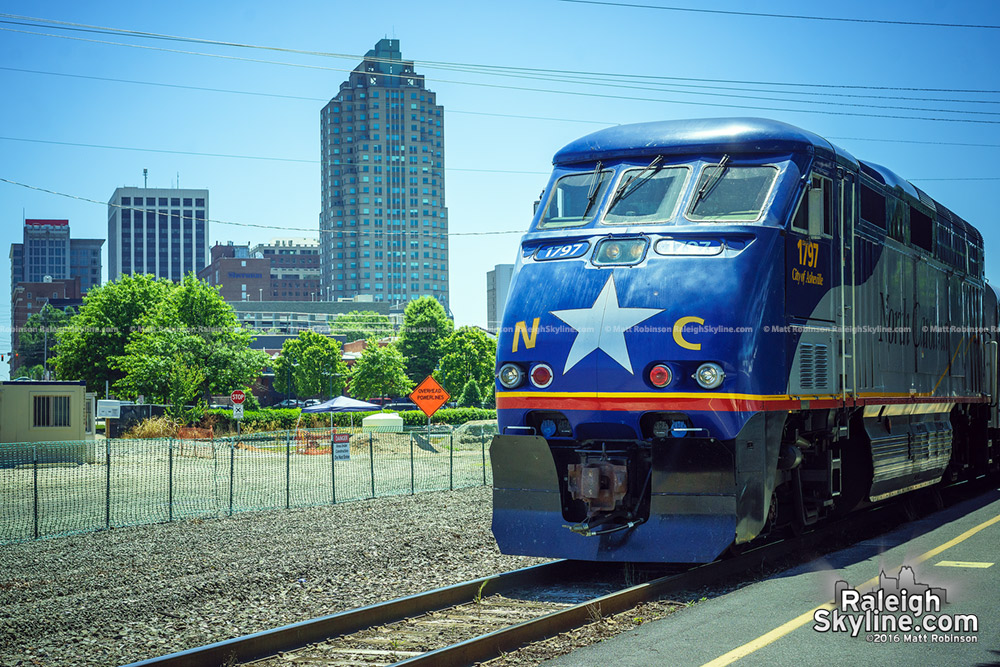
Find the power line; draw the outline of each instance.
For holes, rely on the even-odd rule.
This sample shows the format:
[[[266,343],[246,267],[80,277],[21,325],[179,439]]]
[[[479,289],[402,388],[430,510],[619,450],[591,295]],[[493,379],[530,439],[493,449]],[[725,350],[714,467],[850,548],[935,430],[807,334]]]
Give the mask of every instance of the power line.
[[[795,103],[800,104],[827,105],[849,107],[942,113],[998,116],[1000,113],[985,111],[963,110],[879,104],[869,104],[857,102],[842,102],[749,95],[732,92],[728,93],[681,90],[674,84],[653,84],[633,85],[585,80],[570,80],[540,75],[530,75],[496,74],[500,76],[504,76],[562,83],[585,85],[599,85],[603,88],[613,88],[635,90],[654,90],[658,92],[669,92],[689,95]],[[804,94],[799,92],[793,93],[782,91],[763,91],[781,94]],[[723,88],[731,91],[742,90],[746,92],[754,92],[748,89]],[[807,94],[831,96],[827,93],[804,93]],[[704,86],[700,88],[720,88]],[[662,86],[673,86],[668,89]],[[986,102],[992,104],[996,102]]]
[[[498,89],[611,99],[734,109],[743,109],[871,118],[981,124],[1000,124],[1000,120],[995,120],[898,115],[812,109],[792,109],[784,107],[733,104],[643,97],[516,86],[456,80],[432,79],[440,83],[473,86]],[[217,54],[169,49],[144,45],[115,42],[0,28],[0,30],[42,36],[120,46],[255,63],[354,73],[353,69],[336,68],[304,64],[262,60]],[[951,114],[959,113],[983,115],[1000,115],[985,112],[853,104],[839,104],[839,106],[862,106]],[[793,100],[733,95],[723,97],[739,97],[798,103],[818,103],[810,100]],[[645,90],[649,88],[621,84],[602,84],[604,88],[611,87]],[[718,94],[671,91],[680,93],[719,96]],[[587,86],[587,82],[563,81],[565,83]],[[998,92],[994,91],[964,91],[969,92]],[[529,75],[520,78],[538,78]]]
[[[469,232],[423,231],[418,229],[380,230],[372,231],[336,229],[299,228],[284,226],[219,220],[215,219],[203,219],[202,222],[241,227],[315,233],[337,234],[336,238],[368,236],[390,238],[394,235],[398,236],[423,237],[437,239],[462,236],[491,236],[513,234],[524,234],[526,230],[508,230]],[[135,206],[126,206],[104,202],[80,196],[52,190],[0,177],[0,182],[53,195],[104,206],[110,206],[128,210],[142,211],[146,209]],[[973,177],[969,178],[935,178],[907,179],[921,181],[998,181],[1000,177]],[[185,220],[197,220],[190,216],[179,216]]]
[[[175,150],[104,145],[36,139],[0,136],[0,140],[56,145],[91,148],[117,150],[184,155],[204,157],[210,157],[288,162],[298,163],[317,164],[319,160],[311,160],[291,158],[211,153]]]
[[[228,94],[255,96],[302,101],[327,102],[327,98],[321,98],[270,93],[216,88],[85,75],[6,67],[0,67],[0,70],[24,73],[120,83]],[[1000,100],[970,100],[910,97],[906,96],[864,95],[805,91],[799,91],[794,94],[830,97],[841,97],[867,99],[890,99],[918,101],[998,105]],[[453,113],[561,122],[570,122],[607,125],[615,125],[611,122],[577,119],[564,119],[548,117],[446,109],[447,114]],[[657,84],[718,90],[741,91],[753,91],[758,89],[736,88],[725,86],[705,86],[690,84],[664,84]],[[882,108],[938,111],[934,109],[880,105],[847,104],[847,106],[870,106],[874,108]],[[788,100],[784,98],[764,98],[751,96],[750,99],[761,99],[816,104],[822,103],[812,100]],[[726,95],[715,93],[703,93],[680,90],[675,92],[723,97],[749,97],[741,95]],[[953,110],[939,110],[948,113],[959,113],[982,114],[991,112],[984,112]],[[792,94],[786,91],[765,91],[759,92],[776,92],[782,94]],[[623,87],[616,84],[606,84],[615,87]],[[637,89],[648,89],[647,85]],[[634,90],[638,87],[628,86]]]
[[[925,27],[957,28],[968,29],[1000,29],[1000,25],[968,24],[945,23],[878,19],[867,19],[843,17],[830,17],[724,10],[694,8],[628,3],[611,2],[599,0],[559,0],[570,3],[609,6],[627,8],[636,8],[680,12],[772,18],[833,22],[840,22],[870,24],[880,24]]]
[[[163,149],[145,148],[105,145],[37,139],[0,136],[1,140],[102,149],[171,154],[207,157],[287,162],[313,164],[319,164],[320,160],[314,160],[278,157],[212,153]],[[544,172],[471,168],[443,167],[446,171],[489,173],[548,175],[550,172]],[[345,162],[346,165],[357,164],[352,162]]]
[[[221,158],[313,164],[318,164],[320,160],[312,160],[280,157],[214,153],[122,146],[107,145],[16,137],[0,136],[0,141],[10,141],[109,150],[117,150]],[[989,148],[1000,148],[1000,144],[882,139],[855,137],[842,137],[830,136],[829,140],[844,141],[866,141],[909,144]],[[477,168],[443,167],[443,170],[456,172],[547,176],[551,172],[545,171],[487,169]],[[339,157],[341,166],[350,167],[365,164]]]
[[[906,179],[910,181],[960,181],[964,182],[985,181],[1000,181],[1000,177],[964,177],[962,178],[920,178]]]
[[[894,143],[924,145],[934,145],[983,148],[1000,148],[1000,144],[957,142],[928,141],[875,138],[847,137],[843,137],[829,136],[828,139],[840,141],[856,141],[875,142]]]
[[[403,235],[439,239],[455,236],[489,236],[509,234],[523,234],[526,230],[511,230],[480,232],[454,232],[441,230],[435,231],[425,231],[414,229],[364,231],[360,230],[301,228],[276,225],[268,225],[253,223],[229,221],[213,219],[197,219],[191,216],[179,216],[184,220],[197,220],[208,223],[242,227],[316,233],[342,234],[348,236],[358,236],[389,237],[393,235]],[[126,206],[99,201],[85,197],[52,190],[0,177],[0,181],[20,187],[53,195],[104,206],[110,206],[123,209],[141,211],[146,208],[135,206]]]
[[[25,73],[99,81],[151,86],[208,92],[254,96],[305,101],[327,102],[329,99],[301,96],[287,95],[254,91],[246,91],[166,83],[104,77],[18,68],[0,66],[0,70]]]
[[[470,73],[504,72],[509,73],[564,74],[577,76],[603,78],[672,81],[688,81],[750,85],[786,86],[830,89],[835,88],[853,89],[1000,94],[1000,90],[927,88],[853,85],[785,82],[748,81],[626,73],[598,73],[586,71],[508,66],[415,59],[411,62],[428,68],[445,69]],[[90,32],[103,34],[153,38],[163,40],[281,52],[329,58],[394,63],[399,61],[380,57],[296,49],[213,40],[134,31],[124,29],[65,22],[39,18],[0,14],[4,16],[43,23],[41,26],[28,23],[19,23],[32,27],[50,27],[62,30],[64,25],[85,28]],[[127,46],[138,46],[131,44],[112,44]],[[44,35],[56,37],[60,35]]]

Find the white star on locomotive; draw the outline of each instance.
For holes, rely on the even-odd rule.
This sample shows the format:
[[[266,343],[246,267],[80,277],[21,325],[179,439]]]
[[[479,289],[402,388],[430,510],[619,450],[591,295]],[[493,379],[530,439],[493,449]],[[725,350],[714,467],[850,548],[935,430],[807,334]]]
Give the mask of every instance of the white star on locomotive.
[[[624,336],[625,331],[663,311],[663,309],[645,308],[620,308],[613,274],[605,284],[593,305],[589,308],[549,311],[578,332],[568,355],[563,373],[567,372],[581,360],[595,350],[600,349],[630,373],[634,375]]]

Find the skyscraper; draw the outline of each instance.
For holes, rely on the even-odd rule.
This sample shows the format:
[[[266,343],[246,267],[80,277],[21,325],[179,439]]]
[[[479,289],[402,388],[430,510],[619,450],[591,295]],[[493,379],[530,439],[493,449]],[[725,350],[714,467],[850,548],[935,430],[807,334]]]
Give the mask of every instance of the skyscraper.
[[[79,304],[83,295],[93,287],[101,284],[101,250],[104,239],[71,239],[69,221],[64,219],[25,219],[23,225],[23,242],[11,244],[10,254],[11,268],[11,354],[20,350],[20,332],[30,316],[48,305],[58,308]],[[15,355],[11,359],[11,377],[24,360]]]
[[[487,330],[496,334],[502,323],[503,314],[515,266],[514,264],[497,264],[493,270],[487,272]]]
[[[398,39],[382,39],[368,52],[321,113],[321,150],[322,206],[320,218],[321,265],[321,293],[327,301],[370,294],[374,300],[400,304],[426,295],[434,296],[449,310],[448,265],[448,217],[445,202],[443,143],[443,108],[436,103],[436,94],[426,89],[423,76],[414,72],[413,61],[402,61]]]
[[[178,282],[190,271],[198,272],[207,265],[208,249],[208,189],[162,189],[123,187],[115,190],[108,207],[109,280],[115,280],[123,274],[151,274]]]
[[[11,263],[11,288],[13,292],[19,282],[43,282],[47,276],[55,280],[71,279],[77,277],[81,278],[80,289],[84,293],[101,282],[101,249],[104,243],[103,239],[71,239],[69,220],[45,219],[25,219],[23,226],[23,243],[11,245],[10,255]]]

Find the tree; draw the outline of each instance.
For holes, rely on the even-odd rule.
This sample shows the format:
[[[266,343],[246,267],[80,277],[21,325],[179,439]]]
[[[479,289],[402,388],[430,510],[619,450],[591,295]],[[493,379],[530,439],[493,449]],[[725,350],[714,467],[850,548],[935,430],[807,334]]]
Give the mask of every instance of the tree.
[[[419,382],[432,373],[441,357],[443,343],[453,331],[453,324],[439,302],[432,297],[426,296],[411,302],[404,311],[404,320],[398,343],[401,354],[407,358],[407,374],[414,382]]]
[[[479,389],[480,397],[493,392],[496,344],[485,332],[477,328],[466,326],[458,329],[444,341],[443,348],[445,352],[440,361],[439,379],[449,394],[456,396],[462,391],[468,381],[474,381]]]
[[[114,384],[125,376],[125,371],[111,366],[109,361],[122,353],[140,322],[157,310],[174,285],[167,280],[157,279],[150,275],[125,275],[116,281],[92,288],[87,294],[79,311],[57,335],[56,357],[49,361],[63,380],[85,380],[88,390],[104,394],[106,380]]]
[[[478,408],[482,407],[482,397],[478,385],[475,380],[471,379],[466,384],[458,400],[458,407],[473,407]]]
[[[364,351],[352,369],[350,390],[353,396],[363,400],[375,397],[407,395],[414,386],[405,373],[406,359],[395,345],[390,344],[380,347],[376,338],[370,338]]]
[[[44,369],[42,364],[36,364],[31,366],[20,366],[17,372],[18,377],[25,377],[34,380],[44,380]]]
[[[68,326],[75,312],[74,308],[60,309],[45,303],[42,310],[29,316],[23,328],[18,334],[18,345],[19,363],[21,367],[26,367],[40,365],[44,367],[45,359],[53,359],[57,338],[57,333]],[[41,379],[40,373],[37,379]]]
[[[379,313],[371,311],[352,311],[329,320],[331,335],[337,335],[346,337],[346,343],[373,337],[378,338],[391,336],[395,331],[389,318]]]
[[[241,326],[232,309],[222,298],[217,289],[189,274],[178,286],[170,283],[167,292],[155,308],[144,316],[123,350],[110,359],[110,365],[123,375],[113,384],[120,395],[132,397],[142,395],[165,402],[171,397],[170,378],[178,358],[186,366],[197,371],[201,377],[198,388],[204,402],[209,402],[212,394],[228,394],[234,389],[248,385],[258,376],[268,361],[267,353],[249,348],[252,338],[249,331]]]
[[[173,418],[183,424],[188,424],[200,420],[204,413],[204,404],[197,404],[199,389],[206,379],[200,369],[188,366],[178,355],[171,364],[168,378],[166,402],[168,406],[167,413]],[[187,407],[194,403],[194,407]]]
[[[280,356],[274,361],[275,386],[286,393],[293,389],[298,396],[313,396],[332,392],[331,396],[339,395],[345,386],[348,369],[342,359],[341,344],[332,338],[306,329],[296,338],[284,340]]]

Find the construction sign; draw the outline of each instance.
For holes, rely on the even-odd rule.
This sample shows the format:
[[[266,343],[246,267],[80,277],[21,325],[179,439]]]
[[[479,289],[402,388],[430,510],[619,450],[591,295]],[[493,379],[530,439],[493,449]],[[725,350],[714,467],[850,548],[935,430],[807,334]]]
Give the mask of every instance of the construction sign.
[[[431,376],[427,376],[414,390],[409,397],[425,414],[429,418],[449,400],[450,396],[438,382]]]

